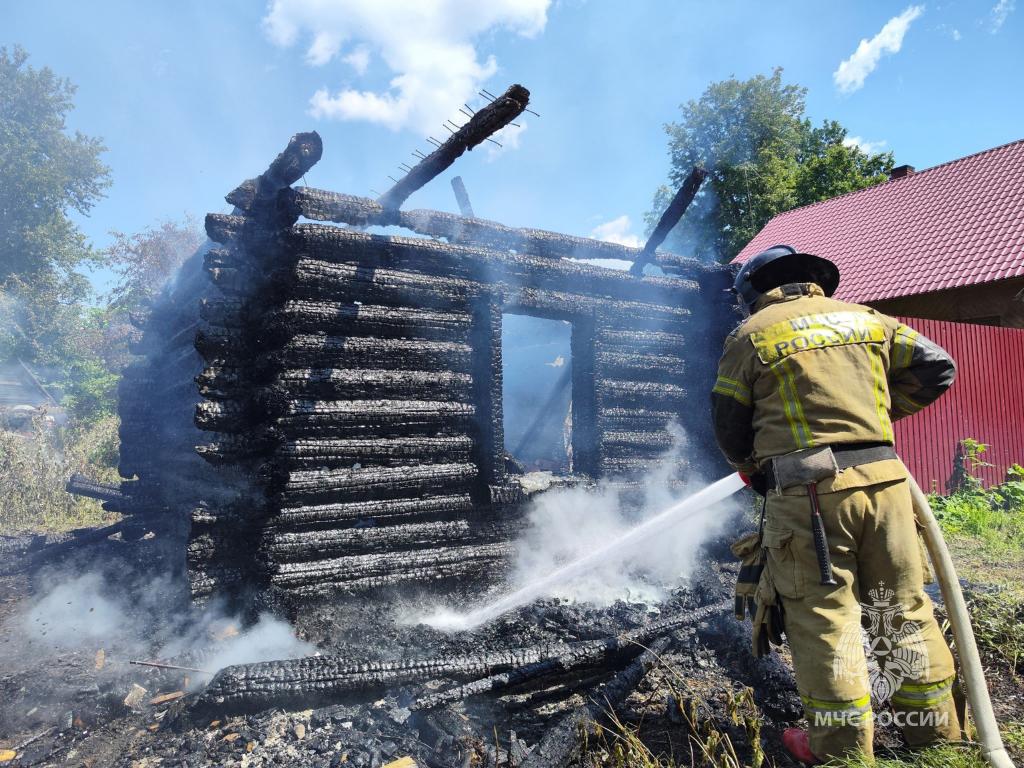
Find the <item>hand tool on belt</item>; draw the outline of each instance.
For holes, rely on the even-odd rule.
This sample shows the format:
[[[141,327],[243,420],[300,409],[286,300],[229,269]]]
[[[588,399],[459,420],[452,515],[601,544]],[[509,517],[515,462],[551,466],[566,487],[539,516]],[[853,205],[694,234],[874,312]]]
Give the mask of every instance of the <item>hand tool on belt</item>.
[[[821,584],[834,587],[837,583],[833,575],[828,545],[818,499],[817,483],[836,476],[840,470],[854,466],[898,457],[891,445],[884,444],[867,444],[869,445],[824,446],[802,450],[772,458],[765,469],[768,487],[780,491],[800,485],[806,488],[811,510],[811,525]]]

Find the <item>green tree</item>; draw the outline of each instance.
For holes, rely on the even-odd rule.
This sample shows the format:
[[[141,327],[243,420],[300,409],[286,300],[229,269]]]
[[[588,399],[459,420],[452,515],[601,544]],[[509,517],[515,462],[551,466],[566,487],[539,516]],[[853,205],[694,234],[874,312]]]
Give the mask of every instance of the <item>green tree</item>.
[[[130,311],[145,303],[157,294],[188,257],[192,255],[204,241],[205,237],[192,217],[186,216],[182,221],[165,221],[132,235],[121,232],[111,232],[115,242],[106,250],[106,260],[120,277],[109,298],[113,310]]]
[[[710,174],[696,200],[669,240],[668,248],[704,258],[729,261],[775,214],[884,181],[893,164],[892,153],[865,154],[860,148],[844,143],[847,131],[837,122],[827,120],[815,128],[805,114],[806,88],[782,82],[782,68],[776,68],[770,76],[759,75],[745,81],[732,78],[711,84],[700,97],[681,106],[682,121],[664,126],[669,138],[671,186],[658,189],[652,211],[645,217],[651,230],[674,192],[696,164],[706,168]]]
[[[109,170],[99,159],[105,148],[99,139],[67,130],[66,116],[73,108],[74,84],[55,75],[49,68],[35,69],[27,64],[28,54],[18,46],[11,51],[0,47],[0,187],[0,302],[7,320],[0,330],[0,357],[16,355],[27,361],[58,364],[62,346],[58,341],[67,323],[75,323],[82,310],[81,304],[90,294],[89,283],[75,268],[98,257],[70,217],[74,213],[87,214],[109,184]]]

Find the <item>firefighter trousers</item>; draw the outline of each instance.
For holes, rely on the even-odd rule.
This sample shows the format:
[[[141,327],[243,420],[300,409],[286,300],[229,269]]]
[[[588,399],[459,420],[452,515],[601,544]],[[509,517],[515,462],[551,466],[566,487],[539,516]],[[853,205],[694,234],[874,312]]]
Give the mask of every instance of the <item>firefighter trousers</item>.
[[[769,493],[763,542],[767,555],[767,568],[784,610],[785,632],[791,651],[797,684],[809,723],[810,749],[822,760],[858,749],[871,757],[874,720],[887,717],[900,726],[909,745],[918,746],[942,739],[960,739],[960,728],[952,696],[955,670],[951,653],[934,616],[932,604],[923,589],[925,564],[906,480],[883,482],[818,495],[837,586],[821,586],[811,529],[809,499],[804,488]]]

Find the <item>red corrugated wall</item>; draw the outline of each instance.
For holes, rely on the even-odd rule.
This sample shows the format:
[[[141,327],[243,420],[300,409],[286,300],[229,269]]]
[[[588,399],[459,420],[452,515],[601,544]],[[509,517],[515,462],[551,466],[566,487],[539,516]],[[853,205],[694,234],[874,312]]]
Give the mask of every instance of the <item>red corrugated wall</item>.
[[[982,457],[994,466],[984,468],[977,473],[987,485],[1003,481],[1007,468],[1014,463],[1024,464],[1024,330],[912,318],[900,318],[904,322],[946,349],[956,361],[958,374],[955,382],[948,392],[935,403],[921,412],[895,423],[896,448],[923,490],[944,492],[952,471],[958,440],[972,438],[990,446]]]

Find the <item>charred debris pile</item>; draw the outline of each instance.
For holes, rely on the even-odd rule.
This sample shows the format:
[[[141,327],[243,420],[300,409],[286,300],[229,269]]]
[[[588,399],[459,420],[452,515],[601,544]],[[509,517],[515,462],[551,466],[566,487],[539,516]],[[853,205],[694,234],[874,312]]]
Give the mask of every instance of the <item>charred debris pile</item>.
[[[502,580],[532,492],[546,486],[614,480],[627,494],[671,444],[670,424],[679,423],[690,439],[689,455],[714,456],[706,407],[715,357],[732,318],[721,293],[731,281],[728,269],[656,250],[696,192],[704,173],[695,168],[643,250],[536,229],[514,228],[472,216],[464,187],[456,186],[463,214],[400,208],[410,195],[527,109],[529,93],[517,84],[481,110],[377,200],[295,185],[324,151],[317,133],[297,134],[263,174],[226,195],[235,212],[206,216],[210,246],[193,258],[142,326],[141,359],[125,376],[121,392],[123,484],[119,505],[148,527],[159,525],[195,602],[225,599],[254,613],[268,608],[288,616],[326,651],[323,656],[226,668],[216,677],[194,707],[195,713],[250,712],[272,707],[349,706],[386,691],[395,724],[419,723],[416,713],[440,713],[468,698],[500,700],[511,692],[519,712],[554,689],[564,715],[544,739],[534,730],[534,764],[561,764],[579,723],[595,715],[595,696],[608,701],[627,695],[671,638],[686,640],[700,621],[722,611],[726,590],[714,566],[705,566],[703,584],[678,593],[660,614],[582,611],[587,627],[558,623],[559,607],[549,603],[525,611],[494,629],[451,640],[423,627],[399,628],[380,617],[405,598],[473,597]],[[511,313],[570,323],[572,362],[561,382],[571,396],[568,473],[541,483],[523,474],[505,442],[502,395],[502,322]],[[594,259],[628,260],[636,268],[621,272],[585,262]],[[407,229],[409,236],[370,233],[380,227]]]

